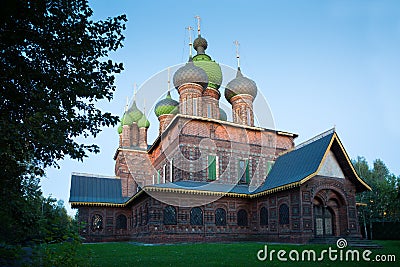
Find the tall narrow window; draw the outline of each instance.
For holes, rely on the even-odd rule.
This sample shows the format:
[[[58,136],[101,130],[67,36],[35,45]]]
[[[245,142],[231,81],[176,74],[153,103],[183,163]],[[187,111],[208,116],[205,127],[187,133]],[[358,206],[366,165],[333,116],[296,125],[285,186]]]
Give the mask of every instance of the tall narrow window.
[[[212,112],[211,105],[209,102],[207,105],[207,116],[208,118],[212,118]]]
[[[249,166],[247,158],[246,160],[239,160],[238,172],[239,178],[239,183],[249,183]]]
[[[240,226],[246,226],[248,225],[248,221],[247,214],[246,210],[242,209],[238,211],[237,216],[237,225]]]
[[[166,206],[164,210],[164,216],[163,221],[165,225],[176,225],[177,223],[177,219],[176,208],[172,206]]]
[[[193,100],[193,116],[197,116],[198,115],[197,112],[197,104],[198,100],[199,99],[195,98]]]
[[[260,210],[260,225],[263,226],[268,225],[268,212],[266,207],[262,207]]]
[[[247,125],[251,125],[251,110],[249,109],[247,109]]]
[[[215,212],[215,225],[218,226],[226,226],[226,213],[225,209],[221,208],[217,208]]]
[[[160,184],[160,170],[158,170],[157,173],[157,184]]]
[[[185,98],[182,102],[182,109],[181,113],[183,114],[187,114],[187,104]]]
[[[193,225],[203,225],[203,212],[201,208],[199,207],[195,207],[191,209],[190,214],[190,224]]]
[[[284,204],[281,204],[279,208],[279,223],[280,225],[289,224],[289,209],[288,205]]]
[[[208,158],[208,180],[215,180],[216,178],[216,156],[214,155],[209,155]]]

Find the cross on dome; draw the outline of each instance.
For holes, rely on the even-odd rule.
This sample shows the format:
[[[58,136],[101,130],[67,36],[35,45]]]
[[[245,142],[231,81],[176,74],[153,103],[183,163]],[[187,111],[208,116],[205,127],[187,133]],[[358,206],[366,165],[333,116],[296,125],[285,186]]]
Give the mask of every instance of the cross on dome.
[[[200,37],[200,25],[201,17],[197,15],[195,17],[197,20],[197,28],[198,34]]]
[[[184,28],[188,30],[189,40],[189,56],[192,57],[192,45],[193,45],[192,41],[192,37],[191,33],[193,29],[193,27],[189,26],[188,27]]]
[[[240,68],[240,60],[239,49],[240,43],[236,40],[235,39],[234,44],[236,47],[236,52],[237,64],[239,70]]]

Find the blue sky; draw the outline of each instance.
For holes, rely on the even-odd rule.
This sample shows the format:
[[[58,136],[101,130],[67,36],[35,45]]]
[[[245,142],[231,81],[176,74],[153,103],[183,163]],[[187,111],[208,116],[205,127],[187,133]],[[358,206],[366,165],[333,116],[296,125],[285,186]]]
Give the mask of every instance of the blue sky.
[[[195,15],[201,15],[202,36],[207,39],[209,46],[206,52],[218,62],[232,67],[236,66],[234,39],[240,42],[241,67],[245,75],[254,80],[270,106],[276,129],[298,133],[297,144],[335,126],[341,140],[351,158],[363,155],[370,163],[377,158],[382,159],[393,173],[400,175],[400,167],[398,156],[400,133],[400,1],[394,1],[238,1],[115,1],[97,0],[91,2],[95,20],[126,13],[128,20],[124,48],[110,55],[115,60],[124,63],[125,71],[117,76],[117,89],[112,102],[99,102],[97,107],[121,116],[127,97],[133,97],[133,83],[141,85],[152,76],[167,67],[185,62],[188,56],[188,36],[185,26],[196,26]],[[100,154],[90,155],[83,163],[67,159],[60,162],[61,170],[49,169],[41,184],[44,194],[68,201],[71,171],[107,175],[114,175],[114,164],[113,157],[118,145],[117,128],[106,128],[96,139],[79,140],[98,144],[101,149]],[[149,137],[151,143],[158,131],[157,121],[152,121]]]

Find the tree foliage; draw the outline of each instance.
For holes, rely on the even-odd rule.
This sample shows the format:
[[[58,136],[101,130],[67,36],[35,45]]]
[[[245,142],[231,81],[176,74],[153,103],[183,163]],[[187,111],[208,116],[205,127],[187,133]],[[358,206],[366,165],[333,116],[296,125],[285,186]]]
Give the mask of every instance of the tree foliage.
[[[357,196],[359,202],[367,204],[367,206],[362,209],[361,216],[362,223],[367,223],[385,221],[400,221],[400,200],[399,196],[400,176],[397,177],[390,172],[382,160],[378,159],[374,161],[373,168],[370,168],[366,159],[362,157],[358,157],[353,163],[355,169],[360,177],[366,181],[371,187],[373,191],[367,191],[362,193]]]
[[[125,15],[98,21],[90,20],[92,13],[87,0],[2,0],[0,13],[0,167],[2,171],[0,195],[0,217],[8,218],[4,229],[9,229],[13,220],[20,220],[19,227],[25,224],[21,221],[28,220],[27,227],[36,221],[33,210],[31,216],[13,215],[14,212],[24,212],[24,204],[29,211],[31,196],[24,191],[30,189],[26,184],[38,186],[32,179],[44,174],[45,167],[58,166],[56,162],[67,156],[81,161],[90,152],[98,153],[99,149],[95,144],[80,143],[75,139],[79,136],[96,136],[103,126],[115,126],[118,122],[118,117],[96,108],[95,103],[102,99],[111,100],[115,89],[114,75],[124,69],[123,65],[107,59],[110,52],[122,47],[123,35],[126,19]]]

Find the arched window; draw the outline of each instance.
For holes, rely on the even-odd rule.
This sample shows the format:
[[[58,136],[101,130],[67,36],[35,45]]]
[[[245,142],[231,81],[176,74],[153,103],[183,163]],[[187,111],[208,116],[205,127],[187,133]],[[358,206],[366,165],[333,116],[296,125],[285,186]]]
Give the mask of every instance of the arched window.
[[[127,229],[127,219],[125,215],[121,214],[117,216],[116,221],[116,229]]]
[[[177,219],[176,208],[172,206],[168,206],[164,208],[164,217],[163,221],[165,225],[176,225],[177,223]]]
[[[92,216],[92,221],[91,225],[92,231],[101,231],[103,228],[103,217],[101,215],[97,214],[96,214]]]
[[[226,211],[222,208],[217,208],[215,212],[215,222],[216,226],[226,226]]]
[[[289,209],[288,205],[284,204],[281,204],[279,208],[279,223],[280,225],[289,224]]]
[[[266,207],[262,207],[260,210],[260,225],[263,226],[268,225],[268,212]]]
[[[191,209],[190,214],[190,224],[193,225],[203,225],[203,213],[202,209],[198,207],[195,207]]]
[[[237,216],[237,225],[240,226],[246,226],[248,225],[248,221],[247,214],[246,210],[242,209],[238,211]]]

